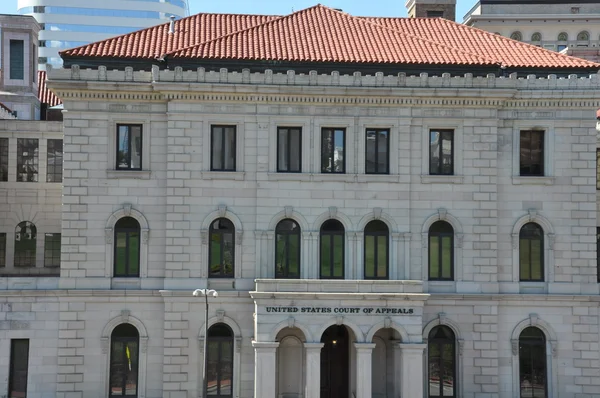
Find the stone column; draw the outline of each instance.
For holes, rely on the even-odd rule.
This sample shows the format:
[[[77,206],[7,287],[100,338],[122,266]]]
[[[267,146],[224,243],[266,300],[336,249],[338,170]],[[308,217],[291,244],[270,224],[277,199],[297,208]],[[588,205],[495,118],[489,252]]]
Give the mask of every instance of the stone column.
[[[402,397],[402,355],[401,342],[397,341],[393,343],[393,367],[394,389],[394,397]]]
[[[401,350],[402,364],[402,375],[401,384],[402,398],[423,398],[424,380],[423,381],[424,369],[424,351],[427,345],[422,343],[420,344],[399,344]]]
[[[276,351],[279,345],[279,342],[257,342],[253,341],[252,344],[255,350],[255,377],[254,398],[276,397]]]
[[[321,366],[320,358],[321,350],[325,344],[321,343],[304,343],[306,358],[305,367],[306,365],[305,374],[305,393],[304,398],[320,398],[320,364]]]
[[[354,347],[356,348],[356,367],[357,365],[356,374],[356,398],[371,398],[372,392],[372,352],[376,345],[373,343],[354,343]]]

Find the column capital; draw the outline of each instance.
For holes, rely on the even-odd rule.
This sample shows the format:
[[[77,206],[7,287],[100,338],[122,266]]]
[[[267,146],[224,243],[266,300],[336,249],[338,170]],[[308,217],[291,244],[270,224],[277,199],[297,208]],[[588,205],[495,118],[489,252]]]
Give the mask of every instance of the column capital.
[[[401,349],[403,353],[409,353],[422,354],[425,349],[427,348],[427,344],[423,343],[399,343],[397,346]]]
[[[360,343],[356,342],[352,344],[354,345],[354,347],[358,350],[373,350],[376,346],[376,344],[374,343]]]
[[[262,342],[252,341],[252,345],[257,351],[260,350],[273,350],[279,347],[280,342]]]
[[[308,350],[320,350],[324,347],[324,343],[304,343],[304,348]]]

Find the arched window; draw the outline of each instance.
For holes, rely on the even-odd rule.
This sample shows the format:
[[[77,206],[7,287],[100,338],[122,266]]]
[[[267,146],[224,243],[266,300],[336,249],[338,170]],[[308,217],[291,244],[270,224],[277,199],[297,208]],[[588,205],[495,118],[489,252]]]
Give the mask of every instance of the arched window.
[[[293,220],[289,219],[284,219],[277,224],[276,231],[275,275],[276,278],[300,278],[300,261],[301,233],[299,225]]]
[[[537,32],[532,34],[531,39],[532,42],[540,42],[542,40],[542,36],[541,33]]]
[[[527,327],[521,333],[519,337],[519,364],[520,398],[543,398],[547,397],[547,370],[546,347],[546,340],[544,334],[539,328],[533,327]]]
[[[320,232],[320,279],[344,279],[345,247],[345,230],[342,224],[338,221],[333,219],[327,221],[322,224]]]
[[[429,280],[453,280],[454,276],[454,231],[451,225],[444,221],[437,221],[429,228]]]
[[[35,225],[27,220],[18,224],[15,231],[15,240],[14,263],[14,267],[36,267],[36,238],[37,230]]]
[[[234,272],[235,230],[233,223],[229,220],[225,218],[219,218],[211,224],[209,232],[210,236],[209,257],[209,277],[214,278],[234,278]]]
[[[388,279],[389,249],[389,230],[387,226],[384,222],[375,220],[368,223],[365,228],[364,233],[364,275],[365,279]]]
[[[139,334],[137,329],[132,324],[121,324],[114,329],[111,335],[110,366],[110,382],[109,398],[116,397],[137,397],[138,391]]]
[[[544,233],[541,227],[535,223],[527,223],[521,228],[519,236],[519,255],[520,281],[544,281]]]
[[[229,326],[222,323],[212,325],[208,331],[207,351],[208,355],[207,359],[206,388],[208,397],[224,397],[231,398],[233,389],[233,351],[234,337],[233,332]]]
[[[123,217],[116,222],[114,230],[115,237],[114,242],[114,277],[139,277],[140,271],[140,225],[137,220],[131,217]]]
[[[522,34],[518,31],[516,31],[512,33],[510,37],[511,39],[519,41],[522,41]]]
[[[448,397],[455,398],[457,393],[456,360],[456,341],[455,336],[452,330],[446,326],[437,326],[430,331],[428,338],[428,356],[429,398]]]
[[[560,33],[559,33],[558,37],[558,41],[568,41],[568,34],[566,32],[562,32]]]
[[[577,37],[577,41],[589,41],[589,34],[587,31],[583,31],[579,33],[578,33]]]

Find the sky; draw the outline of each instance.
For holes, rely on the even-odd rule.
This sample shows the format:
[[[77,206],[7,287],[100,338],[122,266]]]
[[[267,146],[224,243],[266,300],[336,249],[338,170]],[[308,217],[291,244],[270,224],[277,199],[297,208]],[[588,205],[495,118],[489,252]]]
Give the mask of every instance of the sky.
[[[372,0],[368,1],[360,0],[236,0],[222,1],[190,0],[190,10],[192,14],[203,12],[220,13],[272,14],[283,15],[309,7],[319,3],[333,8],[337,8],[356,16],[406,16],[405,0]],[[457,22],[462,22],[463,17],[478,0],[457,0]],[[17,14],[17,0],[0,0],[0,14]]]

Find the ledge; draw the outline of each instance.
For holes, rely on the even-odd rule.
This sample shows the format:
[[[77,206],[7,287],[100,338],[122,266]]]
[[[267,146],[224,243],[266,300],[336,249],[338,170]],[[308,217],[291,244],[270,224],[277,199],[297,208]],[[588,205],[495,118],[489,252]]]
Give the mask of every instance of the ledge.
[[[267,173],[268,180],[271,181],[310,181],[313,175],[309,173]]]
[[[106,171],[108,179],[140,179],[149,180],[151,177],[151,171],[147,170],[115,170],[111,169]]]
[[[556,177],[546,176],[512,176],[512,184],[515,185],[553,185]]]
[[[208,180],[236,180],[240,181],[245,179],[245,172],[217,171],[203,171],[201,174],[203,179]]]
[[[319,173],[315,174],[312,174],[312,180],[322,182],[354,182],[356,178],[356,174],[329,173]]]
[[[357,174],[357,181],[360,182],[400,182],[400,175],[396,174]]]
[[[464,181],[464,176],[456,175],[421,175],[421,183],[426,184],[462,184]]]

